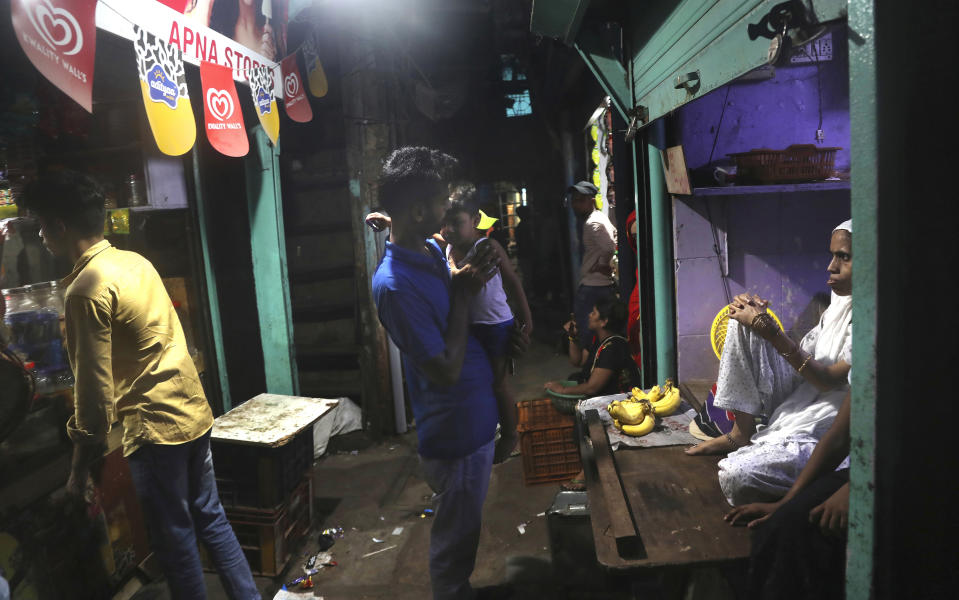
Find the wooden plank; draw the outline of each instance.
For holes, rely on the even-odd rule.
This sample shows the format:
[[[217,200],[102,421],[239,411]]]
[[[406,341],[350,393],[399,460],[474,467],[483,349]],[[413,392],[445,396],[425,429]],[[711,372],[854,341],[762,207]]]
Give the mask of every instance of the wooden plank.
[[[211,440],[260,446],[277,447],[285,445],[299,433],[311,425],[338,405],[339,400],[278,395],[274,394],[260,394],[214,420]]]
[[[637,524],[645,555],[638,559],[623,558],[614,550],[615,543],[606,532],[613,520],[598,507],[595,486],[589,488],[592,524],[599,563],[613,569],[652,568],[670,566],[698,566],[719,565],[749,558],[750,532],[742,527],[731,527],[722,518],[730,509],[719,487],[716,467],[719,456],[685,456],[683,447],[658,447],[645,449],[621,449],[615,456],[619,474],[634,520]]]
[[[637,558],[643,555],[642,546],[628,501],[618,474],[605,429],[596,410],[587,410],[586,415],[589,437],[593,451],[593,457],[609,520],[610,531],[615,542],[617,552],[620,556],[628,558]]]

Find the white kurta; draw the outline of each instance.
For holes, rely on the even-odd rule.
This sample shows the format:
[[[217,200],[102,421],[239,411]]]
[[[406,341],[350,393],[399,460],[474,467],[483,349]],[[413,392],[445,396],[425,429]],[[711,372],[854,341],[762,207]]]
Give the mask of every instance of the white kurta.
[[[730,318],[718,379],[715,405],[724,409],[769,417],[766,425],[759,425],[749,444],[735,451],[719,462],[719,481],[729,503],[735,506],[752,502],[774,500],[785,495],[807,462],[816,444],[833,422],[847,390],[847,384],[822,393],[804,379],[775,350],[771,344]],[[840,361],[851,362],[851,297],[833,295],[831,303],[816,326],[801,340],[800,347],[826,366]]]

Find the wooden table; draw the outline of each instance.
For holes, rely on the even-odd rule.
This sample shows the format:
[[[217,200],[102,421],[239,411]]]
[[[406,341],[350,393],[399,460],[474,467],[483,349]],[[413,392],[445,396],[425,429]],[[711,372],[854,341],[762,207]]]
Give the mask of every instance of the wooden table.
[[[590,424],[582,446],[592,526],[598,563],[612,570],[649,569],[663,567],[685,567],[716,566],[748,558],[750,549],[749,531],[742,527],[731,527],[721,518],[730,509],[719,487],[716,456],[685,456],[685,445],[650,448],[623,448],[614,454],[610,452],[604,428]]]

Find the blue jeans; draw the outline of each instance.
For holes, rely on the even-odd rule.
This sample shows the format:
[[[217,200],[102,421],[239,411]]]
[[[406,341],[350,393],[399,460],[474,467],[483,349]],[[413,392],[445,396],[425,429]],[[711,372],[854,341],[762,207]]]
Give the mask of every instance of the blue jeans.
[[[152,548],[160,562],[167,579],[174,599],[206,599],[202,565],[196,541],[198,537],[203,541],[217,570],[229,598],[236,600],[260,599],[251,571],[218,497],[210,448],[210,431],[192,442],[175,445],[145,444],[128,457],[134,485],[147,519]]]
[[[584,349],[590,349],[594,333],[588,329],[589,315],[598,301],[616,295],[616,285],[604,286],[594,286],[580,285],[576,292],[574,302],[574,314],[578,332],[579,346]]]
[[[433,500],[434,514],[431,530],[430,549],[430,574],[433,600],[472,600],[474,592],[469,583],[469,578],[473,570],[480,536],[482,509],[488,489],[493,457],[494,443],[490,441],[471,454],[459,459],[432,459],[421,457],[421,463],[426,481],[435,493]]]

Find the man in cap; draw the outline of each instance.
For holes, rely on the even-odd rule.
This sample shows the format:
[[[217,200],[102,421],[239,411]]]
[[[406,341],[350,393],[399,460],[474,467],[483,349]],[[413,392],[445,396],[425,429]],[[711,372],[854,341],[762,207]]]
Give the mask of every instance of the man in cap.
[[[574,301],[574,312],[578,341],[581,348],[589,348],[591,333],[588,328],[588,317],[597,301],[615,294],[615,290],[611,262],[616,250],[616,229],[604,213],[596,209],[595,197],[599,189],[590,182],[581,181],[567,189],[571,199],[571,207],[577,218],[583,220],[581,251],[582,259],[579,284]]]

